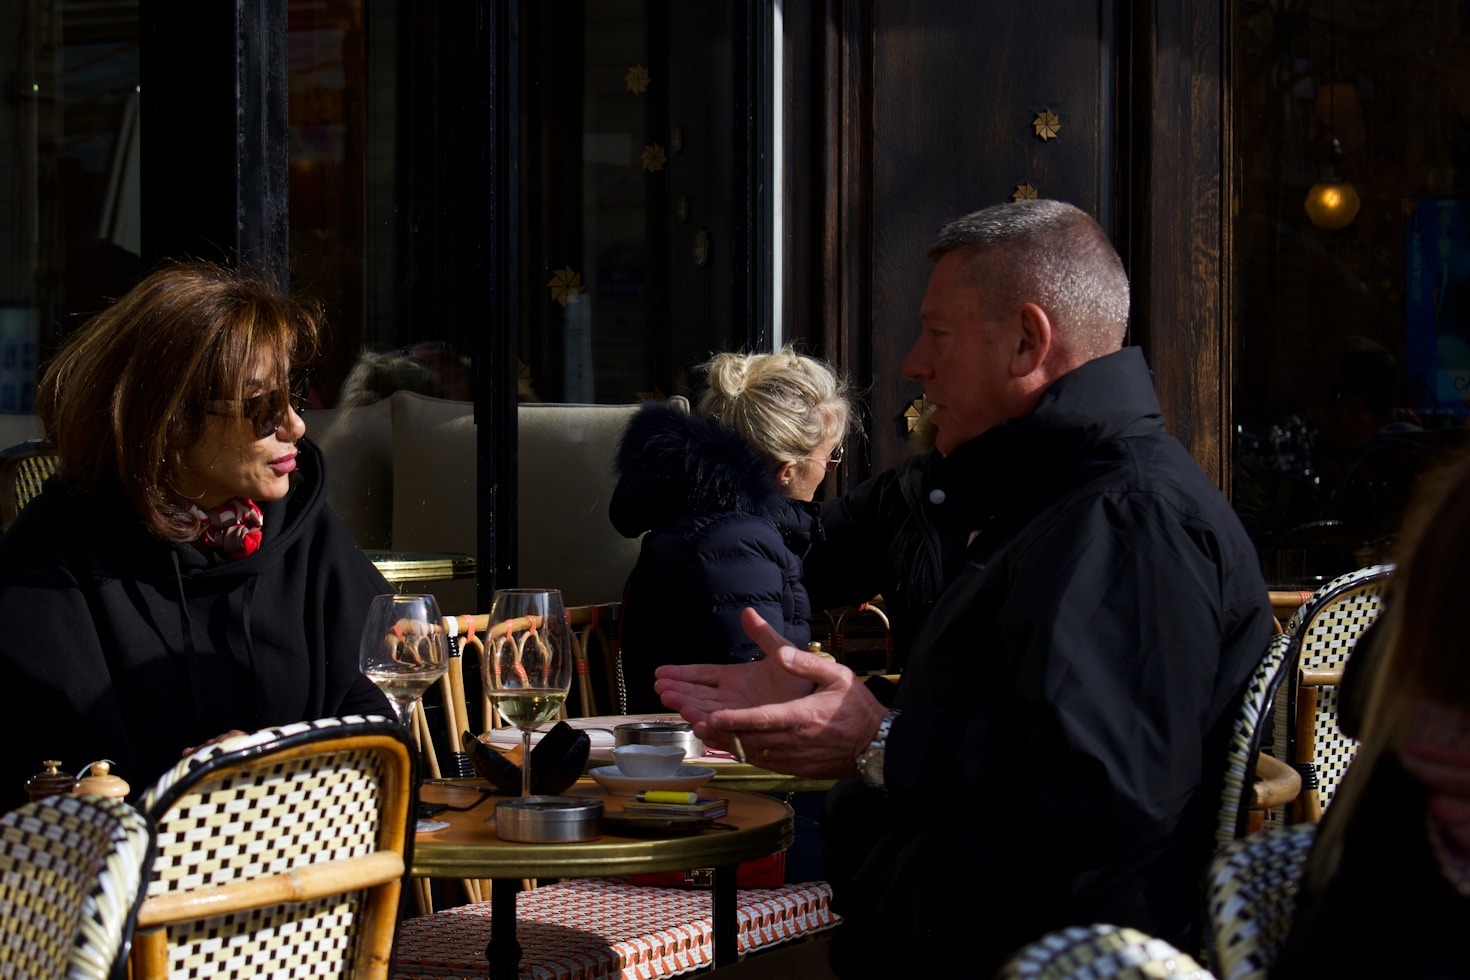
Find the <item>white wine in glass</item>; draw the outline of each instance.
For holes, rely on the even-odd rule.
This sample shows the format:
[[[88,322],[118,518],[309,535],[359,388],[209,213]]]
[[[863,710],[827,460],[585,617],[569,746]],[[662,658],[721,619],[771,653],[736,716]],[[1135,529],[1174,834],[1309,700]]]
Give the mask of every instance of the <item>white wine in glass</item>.
[[[392,702],[400,721],[407,727],[411,722],[413,705],[431,685],[444,674],[446,667],[446,639],[437,600],[431,595],[395,595],[378,595],[371,601],[364,626],[360,647],[360,669]]]
[[[560,592],[552,589],[507,589],[495,591],[489,618],[489,640],[482,664],[484,692],[502,718],[522,731],[522,796],[531,796],[531,733],[537,726],[555,716],[567,697],[573,672],[569,624]]]
[[[360,643],[360,669],[391,701],[401,723],[410,727],[414,704],[430,686],[444,674],[447,662],[445,630],[436,597],[430,595],[395,594],[375,596],[370,604]],[[446,828],[447,822],[419,818],[414,829],[418,832],[429,832]]]

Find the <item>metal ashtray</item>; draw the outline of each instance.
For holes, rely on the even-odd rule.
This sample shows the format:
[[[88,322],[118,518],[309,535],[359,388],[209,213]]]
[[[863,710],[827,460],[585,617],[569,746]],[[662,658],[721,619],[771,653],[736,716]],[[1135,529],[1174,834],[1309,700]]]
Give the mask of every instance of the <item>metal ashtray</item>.
[[[633,744],[662,745],[675,745],[683,748],[686,759],[702,757],[705,753],[705,745],[693,732],[692,725],[686,722],[670,721],[646,721],[619,724],[614,729],[615,746]]]
[[[493,815],[497,836],[503,839],[520,842],[573,842],[590,840],[600,836],[600,823],[604,807],[601,801],[577,797],[544,795],[506,799],[497,804]]]

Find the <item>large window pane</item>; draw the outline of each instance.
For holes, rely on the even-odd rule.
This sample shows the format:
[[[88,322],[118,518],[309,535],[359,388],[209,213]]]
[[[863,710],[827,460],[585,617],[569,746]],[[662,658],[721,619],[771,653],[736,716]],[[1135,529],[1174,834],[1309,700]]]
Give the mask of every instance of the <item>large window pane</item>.
[[[1470,286],[1470,45],[1463,3],[1412,0],[1235,0],[1235,95],[1240,201],[1235,243],[1238,334],[1235,416],[1240,429],[1235,500],[1265,555],[1268,575],[1278,585],[1311,584],[1381,557],[1419,474],[1447,448],[1462,441],[1470,398],[1470,309],[1461,302]]]

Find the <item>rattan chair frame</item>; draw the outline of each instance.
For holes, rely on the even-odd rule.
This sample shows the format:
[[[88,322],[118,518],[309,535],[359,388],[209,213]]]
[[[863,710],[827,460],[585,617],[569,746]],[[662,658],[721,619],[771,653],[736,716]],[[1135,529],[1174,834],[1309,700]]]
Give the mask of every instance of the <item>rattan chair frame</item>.
[[[996,976],[998,980],[1213,980],[1213,976],[1191,957],[1166,941],[1133,928],[1100,923],[1067,927],[1050,933],[1023,948],[1004,965]]]
[[[70,980],[122,980],[145,875],[152,862],[152,831],[146,818],[121,800],[90,795],[62,795],[29,802],[0,817],[0,926],[6,938],[0,957],[0,977],[66,977]]]
[[[388,975],[402,882],[410,863],[415,792],[413,748],[401,724],[381,716],[348,716],[289,725],[227,739],[192,753],[148,790],[140,804],[155,824],[156,854],[138,919],[131,964],[133,980],[182,975],[246,978],[269,969],[272,976],[347,976],[382,979]]]
[[[1356,741],[1343,733],[1338,726],[1338,706],[1342,671],[1359,637],[1378,614],[1383,591],[1395,566],[1381,563],[1342,575],[1323,586],[1293,614],[1284,630],[1292,640],[1291,658],[1295,666],[1282,712],[1278,711],[1278,729],[1284,734],[1288,760],[1301,774],[1303,789],[1291,809],[1292,822],[1319,821],[1356,752]]]
[[[1251,828],[1252,814],[1260,811],[1266,802],[1264,789],[1258,785],[1259,759],[1273,713],[1274,704],[1284,682],[1293,669],[1291,636],[1276,633],[1269,640],[1266,651],[1247,684],[1231,735],[1227,753],[1225,778],[1216,832],[1217,845],[1243,837]]]
[[[56,471],[59,461],[54,444],[45,439],[33,439],[9,447],[0,452],[0,532],[8,528],[26,503],[41,492],[42,484]]]
[[[1269,827],[1219,848],[1206,878],[1207,932],[1207,957],[1211,970],[1223,980],[1264,980],[1289,931],[1306,860],[1315,834],[1316,824]]]

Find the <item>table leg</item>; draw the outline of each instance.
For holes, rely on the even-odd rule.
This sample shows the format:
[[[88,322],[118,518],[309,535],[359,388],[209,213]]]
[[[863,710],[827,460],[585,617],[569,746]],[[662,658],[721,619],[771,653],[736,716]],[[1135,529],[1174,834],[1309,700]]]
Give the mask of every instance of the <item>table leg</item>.
[[[486,952],[491,980],[513,980],[517,977],[521,950],[516,937],[516,897],[520,887],[520,880],[495,878],[491,883],[491,933]]]
[[[722,866],[714,869],[712,893],[712,915],[714,967],[718,968],[735,964],[738,958],[737,879],[737,870],[735,866]]]

